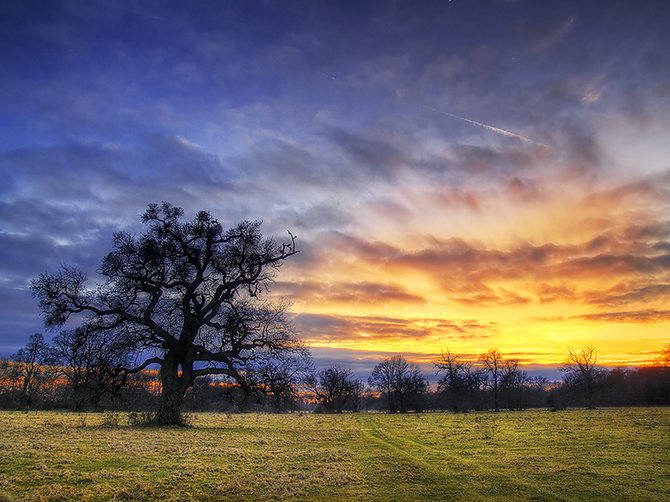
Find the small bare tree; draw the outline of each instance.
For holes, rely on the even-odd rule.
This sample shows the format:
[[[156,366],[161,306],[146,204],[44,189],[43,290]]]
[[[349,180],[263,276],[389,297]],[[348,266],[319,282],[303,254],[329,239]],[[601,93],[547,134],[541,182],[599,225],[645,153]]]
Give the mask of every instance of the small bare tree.
[[[105,395],[118,396],[122,388],[126,385],[128,374],[120,369],[131,364],[128,352],[120,337],[114,333],[103,330],[91,329],[87,325],[73,329],[60,332],[54,339],[55,350],[63,366],[60,371],[73,395],[75,409],[80,409],[89,405],[97,407]]]
[[[46,387],[55,382],[57,358],[55,351],[44,339],[43,334],[37,333],[31,336],[28,343],[11,357],[14,363],[11,367],[13,378],[17,385],[19,399],[25,406],[31,406],[36,395],[40,392],[46,391]]]
[[[20,386],[19,372],[17,371],[16,364],[9,358],[2,358],[0,361],[0,397],[1,399],[0,406],[10,406],[15,404],[17,391]]]
[[[670,343],[664,345],[660,352],[659,360],[658,361],[660,365],[666,367],[670,367]]]
[[[477,398],[484,378],[483,372],[469,361],[465,360],[460,356],[447,351],[442,353],[439,359],[433,362],[438,374],[442,375],[438,383],[438,390],[442,392],[446,398],[449,408],[454,412],[466,411],[472,408]]]
[[[316,397],[325,411],[336,413],[340,413],[345,409],[356,410],[358,406],[362,393],[363,385],[361,381],[354,378],[351,371],[347,369],[335,367],[331,367],[321,371],[316,375],[310,375],[304,380],[307,387]]]
[[[275,411],[294,410],[299,403],[302,384],[312,367],[311,360],[306,353],[285,353],[264,361],[260,361],[252,367],[247,370],[247,377],[248,387],[247,391],[267,400]]]
[[[591,345],[585,345],[578,351],[570,346],[568,349],[568,356],[566,361],[560,369],[564,374],[564,380],[566,384],[582,392],[586,399],[587,405],[591,409],[595,408],[595,394],[598,386],[606,372],[605,370],[597,365],[598,358],[596,349]]]
[[[504,360],[502,373],[500,381],[500,389],[503,405],[508,409],[522,409],[527,406],[527,401],[531,383],[530,379],[526,373],[520,369],[520,364],[518,360],[512,359]]]
[[[499,412],[499,395],[503,376],[505,372],[505,363],[502,353],[497,349],[491,349],[485,353],[481,354],[479,359],[482,365],[484,370],[488,374],[487,385],[492,392],[494,403],[494,410]]]
[[[400,412],[405,413],[410,406],[420,410],[422,406],[421,400],[427,389],[427,384],[418,366],[407,361],[404,357],[399,355],[383,359],[375,366],[369,379],[369,385],[377,390],[387,399],[387,407],[391,413]]]

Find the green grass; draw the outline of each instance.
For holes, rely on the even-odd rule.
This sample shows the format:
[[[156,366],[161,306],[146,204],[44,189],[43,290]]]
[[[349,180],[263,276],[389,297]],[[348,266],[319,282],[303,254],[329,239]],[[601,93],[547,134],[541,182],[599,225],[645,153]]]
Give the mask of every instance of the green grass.
[[[458,415],[437,413],[397,416],[379,414],[327,415],[233,415],[201,413],[196,415],[192,429],[163,429],[122,426],[111,428],[102,426],[103,415],[42,412],[0,412],[0,499],[73,500],[248,500],[252,499],[481,500],[670,500],[670,408],[637,408],[627,409],[571,410],[553,413],[543,410]]]

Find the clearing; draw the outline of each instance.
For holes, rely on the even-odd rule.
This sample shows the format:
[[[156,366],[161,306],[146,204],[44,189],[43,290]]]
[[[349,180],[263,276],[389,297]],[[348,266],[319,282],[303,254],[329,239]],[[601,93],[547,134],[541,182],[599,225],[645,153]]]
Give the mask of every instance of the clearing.
[[[119,427],[105,427],[103,413],[0,412],[0,500],[26,499],[49,500],[253,500],[257,499],[476,500],[670,500],[670,408],[623,408],[615,409],[481,413],[460,414],[436,413],[393,415],[370,413],[335,415],[292,414],[288,415],[196,413],[192,429],[162,429],[125,426],[126,416],[121,414]]]

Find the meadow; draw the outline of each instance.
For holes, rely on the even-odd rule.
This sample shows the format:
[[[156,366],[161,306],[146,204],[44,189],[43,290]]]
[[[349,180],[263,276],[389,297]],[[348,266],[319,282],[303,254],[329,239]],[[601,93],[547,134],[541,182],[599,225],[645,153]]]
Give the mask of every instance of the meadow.
[[[98,413],[0,412],[0,500],[244,500],[267,499],[314,500],[350,499],[381,500],[670,500],[670,408],[624,408],[612,409],[454,414],[438,413],[395,415],[368,413],[333,415],[293,414],[288,415],[195,413],[191,428],[161,429],[126,425],[126,416],[121,413],[119,426],[109,426],[109,417]]]

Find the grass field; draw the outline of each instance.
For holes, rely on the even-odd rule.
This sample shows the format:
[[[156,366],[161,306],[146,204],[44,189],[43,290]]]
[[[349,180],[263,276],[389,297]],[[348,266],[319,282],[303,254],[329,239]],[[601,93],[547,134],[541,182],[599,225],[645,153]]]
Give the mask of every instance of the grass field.
[[[104,427],[102,414],[0,412],[0,499],[70,500],[75,499],[108,500],[238,500],[261,499],[479,500],[567,500],[590,499],[613,500],[670,500],[670,408],[571,410],[553,413],[543,410],[498,413],[391,415],[376,414],[330,415],[197,414],[192,429],[159,429],[124,426]]]

